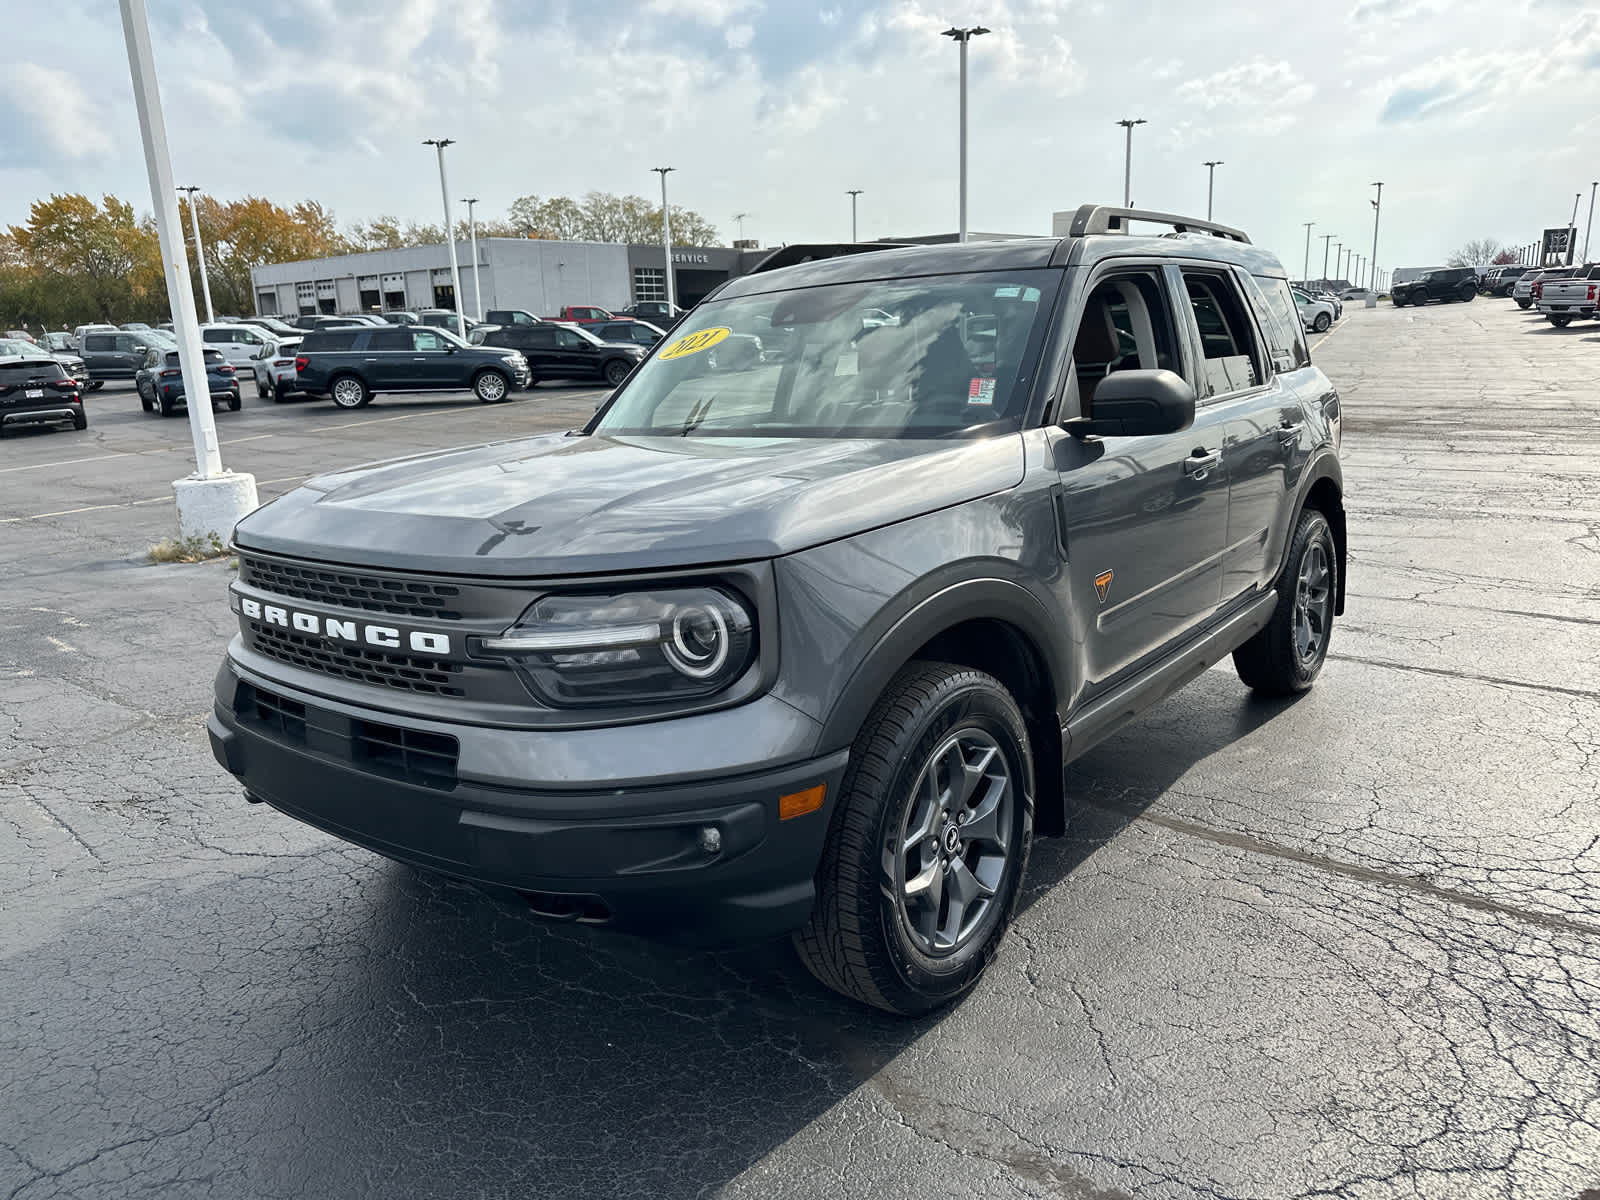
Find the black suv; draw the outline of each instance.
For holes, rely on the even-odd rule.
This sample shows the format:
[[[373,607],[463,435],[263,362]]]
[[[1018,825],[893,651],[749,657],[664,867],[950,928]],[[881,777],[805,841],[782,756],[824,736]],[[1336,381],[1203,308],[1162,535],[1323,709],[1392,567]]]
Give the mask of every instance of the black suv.
[[[502,326],[484,333],[482,340],[484,346],[510,348],[520,352],[527,361],[533,384],[546,380],[562,379],[587,381],[598,380],[614,387],[624,381],[646,353],[646,347],[630,342],[607,342],[598,337],[587,328],[555,322],[544,322],[537,325]]]
[[[86,429],[88,423],[79,382],[70,376],[62,365],[42,349],[36,356],[0,358],[0,436],[12,425],[69,423],[78,430]]]
[[[529,386],[528,365],[520,354],[469,345],[445,330],[413,325],[409,326],[312,330],[301,341],[295,361],[299,388],[313,395],[328,395],[339,408],[355,409],[369,403],[376,394],[470,389],[483,404],[505,401],[512,389]]]
[[[151,331],[136,332],[95,332],[83,334],[79,355],[95,387],[108,380],[133,379],[144,365],[151,349],[168,350],[174,345],[172,337]]]
[[[1063,765],[1229,654],[1248,688],[1282,697],[1312,686],[1345,596],[1339,394],[1311,360],[1283,266],[1237,231],[1187,218],[1085,206],[1063,238],[881,249],[869,245],[789,247],[704,300],[582,430],[435,453],[320,478],[248,515],[236,527],[239,576],[228,590],[240,625],[218,677],[209,731],[215,755],[255,799],[380,853],[469,881],[551,916],[696,941],[793,933],[803,960],[825,983],[868,1004],[909,1014],[961,996],[994,955],[1016,905],[1033,834],[1064,828]],[[740,327],[786,330],[783,359],[710,353]],[[1130,236],[1131,220],[1171,225],[1166,236]]]
[[[1392,303],[1397,307],[1409,304],[1421,304],[1431,301],[1472,301],[1479,291],[1477,272],[1471,267],[1438,269],[1426,272],[1418,279],[1394,285],[1391,290]]]

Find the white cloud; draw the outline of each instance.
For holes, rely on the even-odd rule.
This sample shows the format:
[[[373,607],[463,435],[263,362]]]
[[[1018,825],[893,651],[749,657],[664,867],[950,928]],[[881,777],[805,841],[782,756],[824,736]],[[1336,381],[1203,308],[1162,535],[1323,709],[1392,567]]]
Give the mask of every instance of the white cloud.
[[[756,6],[757,0],[649,0],[645,6],[646,11],[654,15],[719,27],[727,24],[742,13]]]
[[[30,130],[37,130],[44,135],[42,140],[54,156],[75,160],[92,159],[108,156],[115,147],[105,116],[74,73],[29,62],[13,62],[0,76],[0,95],[16,109]],[[15,126],[6,133],[8,138],[16,137],[24,131]]]
[[[1282,133],[1298,119],[1297,109],[1306,104],[1316,93],[1316,87],[1305,80],[1285,61],[1270,62],[1259,58],[1198,79],[1189,80],[1176,89],[1176,98],[1181,104],[1211,113],[1226,112],[1241,130],[1254,134]]]

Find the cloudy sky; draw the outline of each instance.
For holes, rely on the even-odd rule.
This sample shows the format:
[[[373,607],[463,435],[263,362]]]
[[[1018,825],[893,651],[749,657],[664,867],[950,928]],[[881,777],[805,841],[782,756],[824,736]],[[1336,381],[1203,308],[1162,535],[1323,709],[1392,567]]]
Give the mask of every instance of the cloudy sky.
[[[429,137],[448,136],[452,196],[480,196],[480,213],[499,213],[519,194],[656,193],[651,166],[673,165],[671,201],[698,210],[732,238],[735,212],[762,243],[848,237],[848,188],[859,188],[862,237],[954,230],[957,216],[957,47],[938,34],[953,23],[990,27],[970,48],[970,225],[977,230],[1048,233],[1053,210],[1121,199],[1124,116],[1147,119],[1134,136],[1133,199],[1141,207],[1204,214],[1207,159],[1218,159],[1216,212],[1300,270],[1307,221],[1366,252],[1371,242],[1370,180],[1385,180],[1381,264],[1431,265],[1470,237],[1529,242],[1544,225],[1564,224],[1581,189],[1580,229],[1600,165],[1600,0],[925,0],[250,0],[149,0],[176,176],[224,198],[318,199],[345,221],[387,214],[437,221],[440,197]],[[58,0],[30,18],[0,85],[0,225],[25,219],[29,201],[54,191],[110,192],[150,208],[117,8],[107,0]]]

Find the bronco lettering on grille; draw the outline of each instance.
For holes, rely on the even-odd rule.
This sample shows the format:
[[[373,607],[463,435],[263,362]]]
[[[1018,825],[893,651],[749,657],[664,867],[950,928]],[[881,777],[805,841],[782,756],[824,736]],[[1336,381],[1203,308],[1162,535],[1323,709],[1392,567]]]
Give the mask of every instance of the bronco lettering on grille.
[[[441,633],[397,628],[392,626],[331,618],[274,605],[264,605],[257,600],[240,596],[238,600],[239,611],[246,617],[302,633],[318,635],[330,641],[362,643],[385,649],[398,649],[406,645],[412,652],[436,655],[448,655],[452,649],[450,636]]]

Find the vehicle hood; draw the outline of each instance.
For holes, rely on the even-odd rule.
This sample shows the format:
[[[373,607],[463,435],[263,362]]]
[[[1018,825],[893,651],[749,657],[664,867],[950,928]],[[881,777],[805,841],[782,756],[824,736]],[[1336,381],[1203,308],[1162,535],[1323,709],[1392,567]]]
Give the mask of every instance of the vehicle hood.
[[[316,478],[245,517],[235,531],[238,546],[334,563],[447,573],[526,577],[685,567],[774,557],[1012,488],[1023,478],[1024,456],[1020,434],[954,444],[944,441],[614,437],[555,434],[402,459]]]

